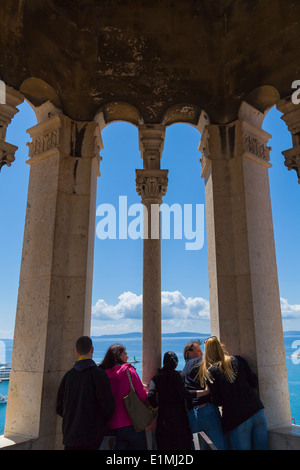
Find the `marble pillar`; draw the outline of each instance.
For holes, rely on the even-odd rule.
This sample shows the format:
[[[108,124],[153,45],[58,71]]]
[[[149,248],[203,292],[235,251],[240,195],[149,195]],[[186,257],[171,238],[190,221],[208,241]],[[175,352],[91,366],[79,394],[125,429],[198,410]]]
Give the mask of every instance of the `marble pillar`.
[[[291,420],[280,303],[268,171],[270,167],[267,143],[271,136],[261,128],[264,115],[243,102],[238,120],[227,125],[209,125],[205,127],[200,144],[202,155],[202,176],[205,180],[210,301],[212,334],[218,336],[230,354],[242,354],[259,376],[259,392],[266,409],[266,414],[269,428],[283,423],[290,424]]]
[[[5,436],[23,436],[36,438],[34,446],[38,449],[49,449],[58,448],[62,445],[61,420],[55,413],[55,404],[57,389],[63,374],[73,365],[75,358],[75,341],[81,335],[90,333],[92,276],[95,223],[96,183],[98,164],[99,136],[96,122],[75,122],[49,104],[45,104],[38,112],[38,124],[27,131],[33,140],[29,144],[29,158],[30,172],[27,207],[12,359],[12,368],[9,390],[5,431]]]
[[[148,126],[147,125],[139,127],[139,134],[140,148],[144,164],[143,170],[136,170],[136,185],[138,194],[141,196],[141,201],[144,206],[144,228],[143,251],[143,352],[143,364],[142,377],[143,383],[148,385],[152,377],[157,373],[157,369],[161,366],[161,250],[160,227],[160,215],[159,208],[162,202],[162,198],[167,191],[168,177],[168,171],[160,169],[160,161],[163,149],[165,128],[159,125]]]

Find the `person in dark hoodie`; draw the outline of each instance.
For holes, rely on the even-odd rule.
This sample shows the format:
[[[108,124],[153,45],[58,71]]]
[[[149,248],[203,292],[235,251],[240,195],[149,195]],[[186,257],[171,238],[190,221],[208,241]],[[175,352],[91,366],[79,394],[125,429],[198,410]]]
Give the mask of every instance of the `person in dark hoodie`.
[[[98,450],[105,434],[106,424],[114,412],[115,408],[115,403],[108,378],[105,372],[96,365],[92,358],[94,350],[91,338],[87,336],[81,336],[76,342],[76,352],[77,360],[72,368],[66,373],[62,379],[58,390],[56,404],[56,413],[63,418],[62,424],[63,442],[66,450]]]
[[[174,352],[170,351],[165,353],[163,360],[163,368],[158,370],[158,374],[151,379],[148,394],[148,400],[155,409],[158,405],[158,414],[156,430],[156,442],[158,450],[192,450],[192,435],[189,424],[185,401],[189,401],[194,398],[206,395],[210,391],[206,390],[194,390],[188,391],[185,387],[183,373],[175,370],[178,364],[178,357]]]

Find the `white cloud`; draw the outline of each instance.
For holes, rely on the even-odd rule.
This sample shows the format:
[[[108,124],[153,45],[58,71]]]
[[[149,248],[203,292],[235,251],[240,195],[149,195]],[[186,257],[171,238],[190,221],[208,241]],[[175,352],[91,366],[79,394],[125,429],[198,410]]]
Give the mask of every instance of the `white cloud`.
[[[14,332],[13,328],[12,330],[0,330],[0,338],[5,339],[13,339]]]
[[[125,318],[136,318],[134,319],[142,318],[142,295],[139,296],[131,292],[125,292],[118,297],[119,301],[116,305],[110,305],[106,303],[103,299],[99,299],[96,304],[92,309],[92,318],[103,320],[121,320]]]
[[[290,305],[287,300],[287,299],[282,298],[280,299],[281,303],[282,319],[299,319],[300,321],[300,305],[298,304]]]
[[[209,302],[205,299],[198,297],[193,298],[191,297],[186,297],[178,291],[169,292],[167,291],[162,292],[162,319],[175,319],[190,320],[209,319]]]
[[[142,331],[142,296],[129,291],[121,294],[115,304],[109,304],[103,299],[98,300],[92,309],[92,331],[94,335],[111,334],[119,334],[138,331]],[[162,291],[162,331],[167,332],[191,331],[204,332],[210,332],[210,312],[209,301],[200,297],[185,297],[180,291]],[[285,329],[300,329],[300,305],[296,304],[292,305],[288,303],[287,299],[281,298],[281,307],[283,324]]]
[[[178,291],[171,292],[163,291],[162,294],[162,320],[174,319],[190,320],[209,319],[209,302],[202,298],[198,298],[186,297]],[[104,299],[99,299],[91,311],[94,319],[110,321],[112,320],[133,319],[142,319],[142,295],[137,295],[131,292],[125,292],[119,296],[117,304],[113,305],[107,304]]]

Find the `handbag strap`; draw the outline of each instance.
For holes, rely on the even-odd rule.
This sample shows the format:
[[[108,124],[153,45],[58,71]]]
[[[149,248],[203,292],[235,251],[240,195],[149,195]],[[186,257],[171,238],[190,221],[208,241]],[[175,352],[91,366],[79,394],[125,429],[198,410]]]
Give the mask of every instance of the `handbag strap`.
[[[132,381],[130,373],[128,369],[128,367],[126,370],[127,374],[130,384],[130,388],[134,391],[135,391]]]

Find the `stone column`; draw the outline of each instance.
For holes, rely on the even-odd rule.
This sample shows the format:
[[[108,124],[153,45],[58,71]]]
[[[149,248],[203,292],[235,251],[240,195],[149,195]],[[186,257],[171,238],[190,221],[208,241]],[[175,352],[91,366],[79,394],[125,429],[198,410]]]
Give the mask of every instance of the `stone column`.
[[[159,125],[147,126],[146,125],[139,128],[139,132],[140,148],[144,162],[144,169],[140,170],[136,170],[136,184],[138,193],[144,206],[144,229],[143,252],[143,373],[143,383],[148,385],[153,375],[157,374],[157,368],[161,367],[161,251],[160,228],[160,216],[159,207],[162,202],[162,198],[167,191],[168,177],[168,171],[160,169],[160,162],[164,141],[165,128]]]
[[[56,417],[55,408],[56,393],[61,377],[74,363],[76,338],[84,334],[90,335],[92,265],[92,256],[94,243],[96,186],[98,149],[100,145],[96,122],[75,122],[54,109],[46,104],[39,112],[40,123],[28,130],[32,140],[29,146],[30,175],[19,290],[12,358],[12,370],[9,388],[5,436],[28,436],[36,439],[34,449],[52,449],[61,446],[61,418]]]
[[[293,148],[287,150],[282,152],[285,158],[285,166],[290,170],[295,170],[297,174],[298,178],[298,182],[300,185],[300,104],[296,105],[289,99],[284,99],[279,102],[277,106],[278,110],[283,113],[281,119],[286,123],[288,128],[291,133],[292,137]]]
[[[203,171],[202,176],[205,180],[210,301],[212,334],[218,336],[230,354],[242,354],[259,376],[259,392],[266,409],[266,414],[269,427],[285,423],[290,424],[291,420],[279,292],[271,206],[268,173],[270,167],[268,141],[271,136],[260,127],[264,116],[244,103],[238,120],[227,125],[209,125],[205,127],[200,146],[203,156],[202,160]]]
[[[11,164],[15,159],[16,146],[6,142],[6,136],[7,128],[13,118],[18,111],[17,106],[21,104],[24,99],[20,93],[16,91],[9,87],[5,87],[5,104],[0,104],[0,172],[4,165],[11,166]]]

